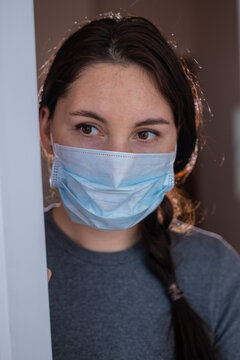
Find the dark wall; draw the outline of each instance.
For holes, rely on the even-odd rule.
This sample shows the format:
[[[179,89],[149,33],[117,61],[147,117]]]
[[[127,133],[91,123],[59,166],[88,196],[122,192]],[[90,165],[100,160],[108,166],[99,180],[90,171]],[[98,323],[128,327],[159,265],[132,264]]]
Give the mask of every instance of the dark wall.
[[[201,83],[214,116],[206,121],[205,131],[207,143],[200,157],[198,165],[198,184],[199,196],[206,213],[205,220],[202,226],[206,228],[220,233],[240,251],[240,239],[238,226],[240,217],[240,199],[237,200],[234,175],[235,158],[233,121],[235,112],[239,102],[239,85],[237,19],[237,5],[235,1],[223,2],[212,0],[210,1],[200,1],[194,10],[196,42],[193,51],[203,68],[201,72]]]

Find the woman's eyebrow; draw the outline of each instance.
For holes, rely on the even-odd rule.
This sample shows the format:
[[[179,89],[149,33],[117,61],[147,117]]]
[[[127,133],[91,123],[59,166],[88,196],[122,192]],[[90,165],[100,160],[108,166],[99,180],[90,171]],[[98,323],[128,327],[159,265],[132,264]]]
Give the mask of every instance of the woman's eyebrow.
[[[108,121],[101,116],[94,112],[86,110],[78,110],[76,111],[70,112],[70,115],[73,116],[81,116],[90,118],[95,119],[102,122],[106,124],[107,122]],[[135,123],[134,126],[135,127],[150,125],[159,125],[157,124],[169,125],[170,123],[169,121],[165,119],[160,117],[161,118],[149,118],[139,122]]]
[[[102,117],[94,112],[86,110],[80,110],[76,111],[70,112],[70,115],[73,116],[79,116],[91,118],[101,121],[103,123],[107,123],[107,121]]]
[[[169,121],[165,119],[160,117],[161,118],[149,118],[145,120],[139,122],[135,124],[135,127],[143,126],[148,125],[155,125],[160,124],[169,125],[170,123]]]

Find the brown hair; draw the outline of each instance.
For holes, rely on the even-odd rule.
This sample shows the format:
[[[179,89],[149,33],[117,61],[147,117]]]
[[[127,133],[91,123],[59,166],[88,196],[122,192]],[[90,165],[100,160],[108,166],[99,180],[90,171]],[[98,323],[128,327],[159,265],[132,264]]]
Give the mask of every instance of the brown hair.
[[[177,184],[181,183],[192,169],[197,153],[197,132],[201,117],[201,102],[198,95],[199,89],[194,79],[184,63],[179,60],[170,46],[155,26],[149,21],[140,17],[127,16],[122,18],[112,16],[90,22],[72,34],[63,44],[54,58],[45,80],[40,97],[40,108],[47,106],[50,111],[50,119],[53,115],[58,98],[65,96],[70,86],[83,70],[95,63],[112,63],[125,65],[136,64],[145,69],[169,104],[174,114],[175,124],[178,131],[177,152],[174,168]],[[168,295],[170,287],[176,283],[175,269],[170,250],[169,226],[177,210],[181,217],[180,205],[181,201],[175,187],[174,191],[164,198],[160,206],[160,222],[157,210],[142,221],[142,237],[147,246],[149,253],[149,267],[163,284]],[[212,360],[216,359],[213,347],[206,332],[204,322],[192,308],[185,298],[181,296],[174,300],[169,296],[172,306],[172,321],[175,343],[175,359],[187,360],[198,359]]]

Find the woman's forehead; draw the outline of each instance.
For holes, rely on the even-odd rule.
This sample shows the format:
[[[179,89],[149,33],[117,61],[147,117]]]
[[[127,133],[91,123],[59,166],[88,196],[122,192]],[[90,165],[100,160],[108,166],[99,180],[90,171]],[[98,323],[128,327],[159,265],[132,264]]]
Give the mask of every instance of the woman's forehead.
[[[150,112],[159,112],[160,110],[165,113],[172,113],[171,108],[165,99],[155,85],[153,81],[146,71],[139,66],[133,65],[124,66],[114,64],[104,63],[91,66],[84,71],[74,82],[69,89],[67,96],[61,100],[74,111],[80,106],[89,107],[95,106],[95,111],[118,112],[124,113],[125,112],[146,114]]]

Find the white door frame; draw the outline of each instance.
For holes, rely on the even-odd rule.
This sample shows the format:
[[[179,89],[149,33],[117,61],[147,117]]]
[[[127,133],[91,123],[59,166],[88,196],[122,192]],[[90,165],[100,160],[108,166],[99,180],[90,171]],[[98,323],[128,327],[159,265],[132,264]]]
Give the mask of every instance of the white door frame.
[[[38,124],[37,85],[35,50],[34,19],[33,0],[0,0],[0,7],[0,360],[51,360],[51,344],[46,261],[41,172],[39,133]]]

